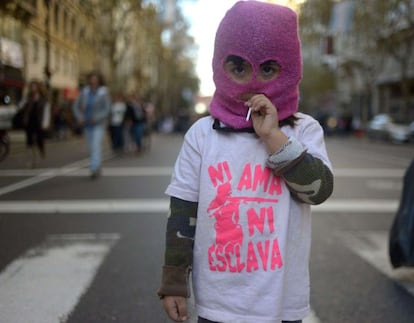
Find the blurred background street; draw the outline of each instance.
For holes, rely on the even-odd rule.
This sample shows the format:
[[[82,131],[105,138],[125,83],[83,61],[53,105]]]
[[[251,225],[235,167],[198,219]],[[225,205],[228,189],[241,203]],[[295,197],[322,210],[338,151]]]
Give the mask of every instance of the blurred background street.
[[[160,281],[168,200],[164,193],[185,132],[194,121],[207,114],[214,87],[211,65],[215,32],[219,21],[236,0],[0,0],[0,323],[155,323],[168,322],[156,293]],[[414,2],[410,0],[378,0],[372,1],[338,0],[267,0],[289,6],[298,13],[302,45],[303,79],[300,84],[300,110],[316,118],[325,130],[328,152],[334,166],[335,186],[333,196],[324,204],[313,207],[313,238],[311,264],[311,314],[303,323],[414,323],[414,272],[412,268],[391,269],[388,253],[389,231],[400,201],[404,173],[414,157]],[[101,72],[113,102],[129,104],[139,108],[145,130],[142,146],[136,147],[131,137],[132,121],[124,119],[119,126],[126,141],[115,150],[106,132],[101,177],[90,179],[89,158],[81,126],[75,121],[71,107],[86,83],[86,77],[92,70]],[[24,130],[16,117],[33,79],[45,87],[45,101],[50,103],[50,121],[46,131],[46,156],[35,160],[26,146]],[[196,323],[194,312],[189,323]]]

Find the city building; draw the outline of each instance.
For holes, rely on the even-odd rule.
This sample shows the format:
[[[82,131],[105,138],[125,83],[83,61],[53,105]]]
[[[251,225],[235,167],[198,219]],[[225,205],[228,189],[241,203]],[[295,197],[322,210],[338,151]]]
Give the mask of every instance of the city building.
[[[0,2],[0,130],[4,129],[8,129],[12,127],[11,119],[17,109],[17,106],[22,97],[25,83],[25,71],[27,71],[27,66],[24,53],[25,49],[24,32],[28,23],[36,13],[34,1],[20,1],[17,3],[5,0]]]
[[[81,76],[99,65],[99,57],[96,53],[96,49],[99,42],[95,41],[96,30],[92,7],[88,1],[56,0],[36,0],[36,14],[30,21],[25,34],[27,67],[26,72],[26,80],[35,79],[44,80],[51,91],[52,101],[57,104],[67,100],[73,100],[77,94]]]
[[[332,10],[327,43],[322,59],[336,75],[336,106],[341,113],[346,112],[351,113],[355,119],[364,124],[375,115],[381,113],[389,114],[397,122],[409,122],[414,120],[414,25],[412,24],[414,13],[413,7],[405,6],[403,2],[387,11],[379,12],[375,2],[368,1],[361,7],[357,7],[356,2],[351,0],[344,0],[334,4]],[[360,20],[365,15],[370,18],[365,21]],[[360,14],[358,22],[356,14]]]
[[[25,74],[27,67],[25,56],[25,46],[24,33],[30,20],[36,15],[36,10],[35,1],[23,1],[17,2],[4,0],[0,4],[0,88],[2,100],[6,100],[10,103],[16,104],[21,98],[25,80]]]

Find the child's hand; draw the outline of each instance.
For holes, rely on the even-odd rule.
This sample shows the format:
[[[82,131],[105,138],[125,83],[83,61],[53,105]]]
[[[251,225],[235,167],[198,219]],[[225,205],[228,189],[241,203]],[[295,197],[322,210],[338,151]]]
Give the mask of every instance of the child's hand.
[[[259,137],[267,137],[273,132],[279,130],[277,109],[269,99],[265,95],[261,94],[254,94],[247,102],[246,100],[246,105],[252,109],[251,117],[253,122],[253,126],[256,133]]]
[[[187,308],[187,302],[186,298],[179,296],[165,296],[162,300],[164,309],[168,315],[170,319],[174,321],[175,322],[183,322],[187,320],[188,319]]]
[[[254,129],[257,135],[263,140],[271,154],[279,150],[287,140],[287,136],[280,132],[278,115],[276,107],[273,104],[265,95],[261,94],[254,94],[247,102],[246,100],[246,105],[252,109],[251,117],[252,119]]]

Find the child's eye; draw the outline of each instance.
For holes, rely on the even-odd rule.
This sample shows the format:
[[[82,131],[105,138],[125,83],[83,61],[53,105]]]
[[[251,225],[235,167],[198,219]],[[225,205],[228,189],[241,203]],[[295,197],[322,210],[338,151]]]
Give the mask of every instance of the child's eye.
[[[248,67],[249,66],[245,64],[235,65],[233,64],[235,63],[229,63],[233,65],[231,68],[231,70],[234,74],[242,76],[246,71]]]
[[[260,65],[260,78],[263,80],[270,80],[274,79],[278,75],[280,71],[280,67],[277,63],[276,61],[268,61]]]
[[[245,60],[242,58],[238,56],[234,55],[231,55],[227,57],[224,67],[226,71],[229,75],[235,82],[242,83],[246,82],[250,80],[253,74],[251,65]]]

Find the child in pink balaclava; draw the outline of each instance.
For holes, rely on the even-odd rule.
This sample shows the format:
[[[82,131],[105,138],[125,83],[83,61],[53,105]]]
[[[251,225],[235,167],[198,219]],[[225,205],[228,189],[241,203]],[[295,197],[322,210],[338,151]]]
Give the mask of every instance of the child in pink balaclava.
[[[308,115],[298,112],[298,86],[302,75],[300,46],[296,13],[283,6],[253,1],[239,1],[227,12],[216,33],[213,63],[214,80],[216,88],[210,107],[210,116],[198,120],[187,133],[166,192],[170,197],[170,212],[167,225],[165,258],[161,286],[158,293],[169,318],[178,323],[188,320],[187,299],[190,295],[188,279],[191,271],[198,322],[267,322],[300,322],[309,313],[309,272],[308,268],[311,232],[311,205],[323,203],[333,191],[333,180],[331,165],[325,147],[323,131],[318,122]]]

